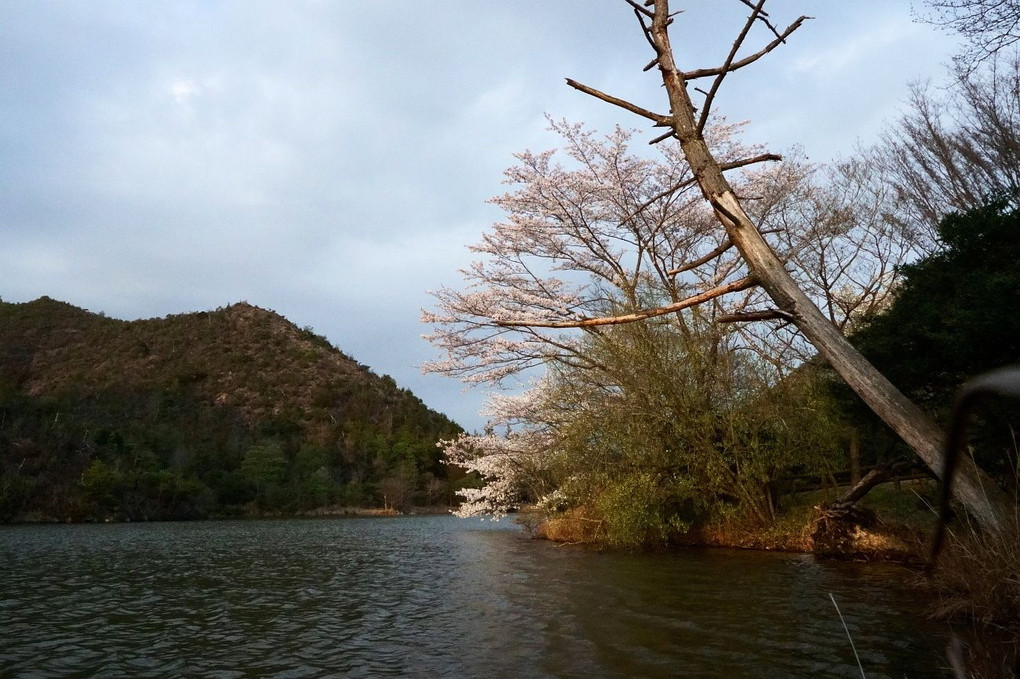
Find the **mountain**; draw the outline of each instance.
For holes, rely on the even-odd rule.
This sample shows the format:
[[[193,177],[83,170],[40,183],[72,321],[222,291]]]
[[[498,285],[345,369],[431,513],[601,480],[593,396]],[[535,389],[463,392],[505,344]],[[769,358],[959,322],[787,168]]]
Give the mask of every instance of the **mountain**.
[[[460,427],[385,376],[376,375],[311,330],[299,328],[272,311],[241,303],[211,311],[135,321],[115,320],[45,297],[25,304],[0,303],[0,520],[52,517],[64,520],[192,518],[246,512],[299,512],[331,505],[404,507],[446,501],[453,491],[435,443],[459,433]]]

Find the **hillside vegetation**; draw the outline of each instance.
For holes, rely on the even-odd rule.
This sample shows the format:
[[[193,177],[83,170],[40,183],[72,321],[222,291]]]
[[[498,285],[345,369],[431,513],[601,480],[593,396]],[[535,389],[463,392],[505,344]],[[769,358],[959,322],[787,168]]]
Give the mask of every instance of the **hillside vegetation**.
[[[453,491],[435,442],[459,433],[460,427],[385,376],[377,376],[309,329],[300,329],[276,313],[241,302],[221,309],[132,322],[111,319],[45,297],[25,304],[0,303],[0,520],[55,518],[63,520],[194,518],[244,512],[297,512],[332,506],[383,506],[397,508],[447,502]]]

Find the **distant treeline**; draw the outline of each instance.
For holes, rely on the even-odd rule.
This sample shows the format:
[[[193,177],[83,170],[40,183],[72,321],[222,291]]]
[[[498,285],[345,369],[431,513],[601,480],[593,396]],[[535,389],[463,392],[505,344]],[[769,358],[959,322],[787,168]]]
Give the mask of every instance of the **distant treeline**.
[[[108,319],[47,298],[24,304],[0,303],[0,520],[140,520],[187,519],[260,512],[294,513],[332,505],[395,508],[452,503],[461,478],[451,480],[436,443],[462,431],[454,422],[430,409],[387,376],[378,377],[308,329],[300,330],[275,313],[244,304],[207,312],[132,322]]]

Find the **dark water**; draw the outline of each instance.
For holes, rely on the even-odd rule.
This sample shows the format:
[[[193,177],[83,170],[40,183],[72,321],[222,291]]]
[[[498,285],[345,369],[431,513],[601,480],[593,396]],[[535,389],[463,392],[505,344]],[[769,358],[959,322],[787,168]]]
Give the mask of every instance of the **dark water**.
[[[860,677],[853,652],[828,594],[836,595],[868,677],[939,677],[939,631],[925,627],[916,595],[907,588],[903,571],[884,566],[817,563],[806,557],[745,552],[701,551],[653,555],[608,554],[523,539],[512,525],[437,517],[377,519],[0,527],[0,677],[332,677],[792,677]]]

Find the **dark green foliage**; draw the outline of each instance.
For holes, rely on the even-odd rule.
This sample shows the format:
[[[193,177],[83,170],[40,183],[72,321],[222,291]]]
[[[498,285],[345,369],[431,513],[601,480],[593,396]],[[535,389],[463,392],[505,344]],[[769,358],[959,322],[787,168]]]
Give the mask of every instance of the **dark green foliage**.
[[[559,369],[537,411],[548,413],[549,449],[537,471],[542,506],[552,516],[563,514],[598,524],[599,539],[618,546],[653,546],[719,519],[732,519],[762,528],[775,521],[785,487],[780,482],[794,475],[825,473],[833,467],[836,454],[834,419],[812,371],[802,370],[779,381],[752,354],[734,349],[732,335],[692,313],[684,315],[684,327],[668,321],[626,325],[605,331],[586,345],[586,356],[599,362],[602,372]]]
[[[132,322],[109,319],[45,298],[26,304],[0,303],[0,520],[47,518],[63,520],[102,519],[187,519],[257,510],[295,512],[336,504],[383,505],[382,483],[399,477],[413,499],[425,498],[437,477],[448,483],[435,441],[454,436],[461,429],[389,379],[378,377],[307,329],[302,331],[272,312],[241,304],[214,311]]]
[[[935,254],[903,268],[904,283],[891,307],[873,318],[850,338],[865,356],[898,387],[941,422],[946,420],[956,390],[965,380],[992,369],[1020,362],[1020,213],[1008,207],[1008,201],[999,201],[969,212],[947,216],[939,226],[941,249]],[[1004,454],[1014,449],[1013,436],[1005,409],[993,407],[978,432],[985,438],[977,452],[988,471],[1005,473],[1008,460]],[[863,423],[867,417],[848,406],[847,412]],[[858,428],[863,431],[871,428],[864,424]]]
[[[893,305],[852,336],[855,344],[888,377],[921,404],[936,412],[947,407],[960,384],[966,379],[987,370],[1020,361],[1020,215],[1000,202],[960,215],[950,215],[938,227],[943,246],[939,252],[912,265],[903,267],[904,283]]]

